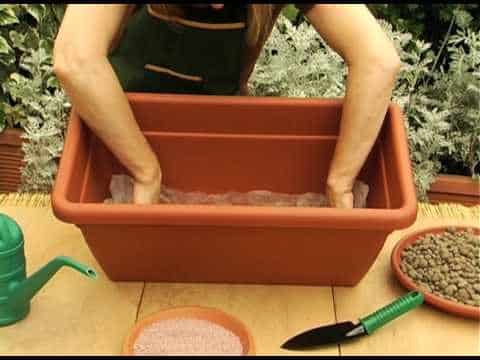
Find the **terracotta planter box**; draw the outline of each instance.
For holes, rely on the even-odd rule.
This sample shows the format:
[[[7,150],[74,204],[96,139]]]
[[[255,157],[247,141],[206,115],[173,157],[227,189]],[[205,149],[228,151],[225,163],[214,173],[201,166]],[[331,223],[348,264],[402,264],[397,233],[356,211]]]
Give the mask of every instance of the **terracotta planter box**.
[[[21,147],[23,140],[21,136],[23,132],[17,129],[5,129],[0,135],[0,193],[16,192],[21,183],[21,169],[23,165],[24,154]]]
[[[53,209],[59,219],[79,226],[92,252],[111,280],[140,281],[304,284],[321,285],[356,285],[368,271],[391,231],[410,226],[416,218],[417,205],[405,134],[400,111],[396,105],[390,105],[382,132],[359,177],[371,186],[367,209],[348,209],[191,205],[111,205],[101,203],[108,195],[108,186],[112,174],[125,172],[112,155],[72,111],[65,146],[52,196]],[[214,193],[260,189],[289,193],[324,192],[329,163],[333,153],[338,132],[342,106],[341,100],[198,96],[185,95],[129,94],[133,109],[141,128],[159,157],[166,185],[186,191],[196,190]]]
[[[471,206],[480,205],[480,183],[467,176],[453,175],[439,175],[436,180],[432,185],[428,193],[429,200],[433,203],[450,202],[460,203],[467,206]]]

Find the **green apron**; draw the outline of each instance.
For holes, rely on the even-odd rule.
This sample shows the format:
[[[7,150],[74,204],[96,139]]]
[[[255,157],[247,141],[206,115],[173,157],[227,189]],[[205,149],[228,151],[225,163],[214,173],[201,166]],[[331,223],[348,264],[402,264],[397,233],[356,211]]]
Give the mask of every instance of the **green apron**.
[[[229,21],[225,22],[225,14],[215,16],[213,9],[207,23],[189,19],[180,19],[176,22],[167,21],[162,15],[158,14],[148,5],[144,5],[131,16],[118,46],[109,56],[109,60],[125,92],[179,93],[221,95],[232,95],[238,93],[245,38],[245,25],[246,13],[245,6],[236,6],[233,12],[229,11]]]

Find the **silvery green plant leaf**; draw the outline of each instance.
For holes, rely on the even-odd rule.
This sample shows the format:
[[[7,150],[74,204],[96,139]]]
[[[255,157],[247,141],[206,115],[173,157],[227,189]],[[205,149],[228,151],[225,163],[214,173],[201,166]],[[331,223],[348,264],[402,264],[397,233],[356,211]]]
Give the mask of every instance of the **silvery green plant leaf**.
[[[0,36],[0,54],[7,54],[13,52],[13,50],[7,41],[4,37]]]
[[[4,67],[9,68],[15,63],[15,55],[13,52],[9,52],[7,53],[3,53],[5,54],[0,53],[0,68],[3,64]]]
[[[295,6],[294,4],[289,4],[285,6],[286,7],[282,10],[282,14],[291,22],[293,22],[296,18],[298,14],[298,10]]]
[[[467,28],[470,24],[473,19],[473,17],[467,11],[460,9],[456,9],[452,11],[454,12],[455,20],[456,24],[462,28]]]
[[[25,45],[25,40],[27,36],[27,34],[21,34],[14,30],[9,31],[9,36],[13,47],[18,49],[22,51],[26,51],[28,49]]]
[[[13,9],[15,5],[5,4],[7,5],[0,5],[0,26],[12,25],[13,24],[19,23],[19,21]]]
[[[33,17],[34,17],[38,24],[41,21],[43,16],[45,12],[46,6],[43,4],[22,4],[22,7]]]
[[[65,4],[52,4],[51,7],[52,10],[55,15],[57,22],[59,22],[60,23],[63,18],[65,11]]]
[[[0,134],[4,130],[7,124],[6,122],[4,108],[3,104],[0,104]]]

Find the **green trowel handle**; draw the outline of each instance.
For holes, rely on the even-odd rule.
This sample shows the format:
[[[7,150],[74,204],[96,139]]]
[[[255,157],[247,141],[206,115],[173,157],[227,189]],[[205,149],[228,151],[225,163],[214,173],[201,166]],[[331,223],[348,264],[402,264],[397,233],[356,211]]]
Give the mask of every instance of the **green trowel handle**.
[[[399,298],[395,301],[370,315],[360,319],[360,321],[369,335],[382,326],[423,303],[424,299],[423,294],[417,291],[413,291]]]

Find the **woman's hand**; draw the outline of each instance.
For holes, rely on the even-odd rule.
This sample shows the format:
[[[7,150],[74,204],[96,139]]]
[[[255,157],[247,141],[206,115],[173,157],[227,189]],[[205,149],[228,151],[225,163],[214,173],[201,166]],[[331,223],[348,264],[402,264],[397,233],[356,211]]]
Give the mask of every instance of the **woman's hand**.
[[[354,204],[354,198],[352,188],[344,187],[339,186],[335,179],[330,179],[330,185],[328,182],[327,185],[326,196],[331,207],[340,208],[353,208]]]
[[[133,200],[134,204],[140,204],[145,205],[158,203],[159,201],[161,188],[162,176],[161,170],[157,161],[140,176],[134,176],[134,181]]]

